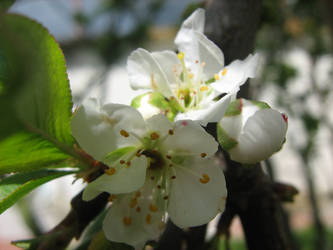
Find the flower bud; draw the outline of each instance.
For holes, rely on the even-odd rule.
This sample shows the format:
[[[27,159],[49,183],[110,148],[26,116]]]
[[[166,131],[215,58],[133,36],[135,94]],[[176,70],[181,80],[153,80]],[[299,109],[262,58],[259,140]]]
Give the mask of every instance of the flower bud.
[[[219,142],[224,150],[228,152],[232,160],[246,164],[252,164],[266,159],[276,152],[280,150],[284,142],[288,124],[287,116],[275,110],[271,109],[269,105],[263,102],[241,99],[237,99],[230,104],[224,116],[218,124],[217,127],[217,133]]]

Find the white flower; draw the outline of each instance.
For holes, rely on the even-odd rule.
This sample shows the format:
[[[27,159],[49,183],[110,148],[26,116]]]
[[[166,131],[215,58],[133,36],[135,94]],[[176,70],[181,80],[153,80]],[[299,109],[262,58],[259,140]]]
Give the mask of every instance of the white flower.
[[[104,223],[104,230],[107,238],[113,241],[124,242],[140,248],[147,240],[156,238],[159,232],[156,228],[160,226],[161,221],[165,219],[165,212],[167,212],[172,221],[180,227],[197,226],[208,222],[215,217],[217,213],[223,211],[226,197],[226,190],[223,172],[212,157],[217,150],[218,143],[199,125],[189,120],[179,121],[173,124],[163,115],[156,115],[145,121],[139,112],[130,106],[115,104],[109,104],[102,106],[95,99],[90,99],[82,105],[74,115],[71,123],[73,135],[82,148],[90,155],[108,166],[104,174],[88,185],[83,194],[83,200],[91,200],[102,192],[108,192],[112,197],[117,196],[112,204]]]
[[[163,110],[176,114],[175,120],[188,119],[194,120],[199,122],[204,126],[209,122],[218,122],[222,117],[226,109],[232,98],[249,77],[254,77],[258,59],[257,55],[250,55],[243,61],[237,60],[233,62],[228,66],[224,66],[224,57],[222,51],[211,41],[203,34],[205,14],[203,9],[197,9],[192,15],[185,20],[175,39],[175,42],[180,52],[178,55],[172,51],[150,52],[140,48],[136,50],[128,57],[127,68],[131,85],[133,89],[149,89],[162,95],[161,101],[168,102],[162,107],[157,107]],[[222,94],[226,94],[223,98],[218,98]],[[150,104],[157,106],[156,101]]]
[[[266,103],[255,101],[251,101],[243,99],[237,99],[230,104],[225,114],[225,115],[217,125],[218,139],[223,149],[228,152],[232,160],[242,163],[249,164],[255,163],[266,159],[276,152],[280,150],[285,140],[285,137],[288,125],[287,116],[277,111],[270,108]]]

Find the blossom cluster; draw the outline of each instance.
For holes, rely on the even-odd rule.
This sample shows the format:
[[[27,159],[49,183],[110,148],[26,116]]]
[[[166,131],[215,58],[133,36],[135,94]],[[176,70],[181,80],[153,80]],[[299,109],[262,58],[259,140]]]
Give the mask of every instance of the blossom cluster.
[[[201,225],[207,223],[224,210],[227,196],[227,192],[224,175],[221,167],[214,156],[219,144],[229,153],[232,160],[247,164],[264,160],[282,147],[287,129],[287,120],[286,116],[272,109],[265,103],[240,99],[235,99],[240,87],[247,79],[255,76],[259,55],[250,55],[244,60],[237,60],[228,65],[224,65],[223,52],[203,34],[205,14],[203,9],[198,9],[184,21],[175,39],[179,54],[172,51],[151,52],[140,48],[131,53],[126,64],[132,89],[146,89],[147,92],[134,98],[131,106],[111,103],[102,105],[95,99],[86,100],[73,115],[71,126],[73,135],[81,148],[96,160],[102,162],[106,167],[103,174],[88,184],[83,194],[83,199],[89,201],[104,191],[109,193],[111,205],[104,220],[103,227],[107,239],[117,242],[123,242],[133,246],[137,249],[142,249],[146,241],[158,238],[168,218],[176,225],[182,228]],[[217,123],[218,142],[203,128],[209,123]]]

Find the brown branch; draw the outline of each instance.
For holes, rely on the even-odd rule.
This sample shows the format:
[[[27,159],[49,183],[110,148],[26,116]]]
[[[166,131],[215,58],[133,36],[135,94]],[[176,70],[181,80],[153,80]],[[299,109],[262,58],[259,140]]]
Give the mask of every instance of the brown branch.
[[[249,250],[285,250],[292,249],[292,241],[288,236],[282,210],[279,199],[274,190],[274,186],[269,178],[264,173],[261,168],[260,164],[250,167],[246,167],[229,159],[226,153],[225,156],[227,167],[225,173],[228,192],[227,206],[226,210],[231,217],[222,216],[223,220],[230,224],[234,214],[239,215],[244,231]],[[243,59],[254,50],[255,36],[259,22],[261,1],[259,0],[213,0],[207,2],[207,14],[206,33],[210,39],[214,41],[224,52],[226,65],[236,59]],[[249,97],[249,90],[248,85],[242,88],[240,95],[243,97]],[[207,129],[211,134],[216,136],[216,127],[213,125]],[[223,227],[223,221],[221,221],[219,230],[226,231],[226,226]]]

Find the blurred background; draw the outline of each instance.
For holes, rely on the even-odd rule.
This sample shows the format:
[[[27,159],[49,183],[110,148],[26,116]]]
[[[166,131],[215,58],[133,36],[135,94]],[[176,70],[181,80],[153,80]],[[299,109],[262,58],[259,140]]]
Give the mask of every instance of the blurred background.
[[[252,98],[269,103],[274,108],[289,115],[289,128],[286,142],[282,150],[263,164],[268,174],[275,180],[295,186],[300,191],[294,201],[285,205],[294,233],[301,249],[315,249],[320,250],[333,248],[333,110],[332,46],[333,42],[333,8],[330,0],[262,0],[261,23],[256,36],[256,50],[261,58],[257,78],[252,80],[250,89]],[[173,40],[182,21],[191,11],[202,4],[198,1],[184,0],[135,0],[17,0],[9,12],[26,15],[40,22],[53,34],[63,50],[67,61],[69,77],[75,106],[80,105],[85,98],[92,97],[101,98],[105,103],[110,102],[129,104],[131,99],[140,93],[130,89],[126,71],[127,56],[136,48],[142,47],[151,51],[170,49],[175,49]],[[70,200],[84,185],[78,182],[73,184],[73,177],[66,177],[47,184],[36,190],[0,216],[0,249],[18,249],[10,246],[10,241],[31,237],[54,226],[63,218],[70,208]],[[245,249],[239,220],[235,220],[232,225],[232,240],[231,249]],[[208,231],[208,238],[215,229],[212,225]]]

